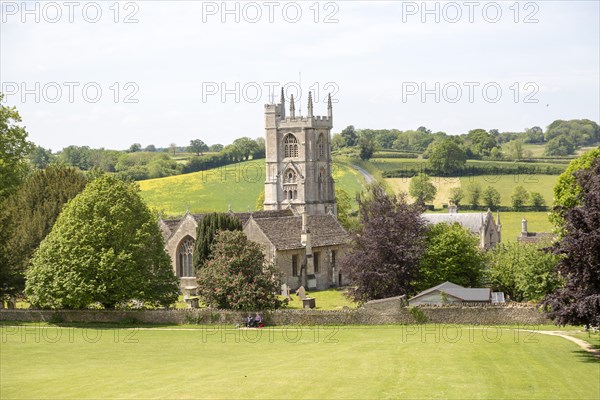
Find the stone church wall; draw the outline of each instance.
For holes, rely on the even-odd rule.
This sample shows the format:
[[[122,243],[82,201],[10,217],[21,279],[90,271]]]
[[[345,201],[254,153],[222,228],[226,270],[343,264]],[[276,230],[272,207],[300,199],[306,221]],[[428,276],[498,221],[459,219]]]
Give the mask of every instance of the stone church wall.
[[[246,313],[233,311],[202,309],[185,309],[181,310],[148,310],[126,311],[72,310],[0,310],[0,321],[39,322],[43,321],[120,323],[179,324],[214,324],[233,325],[241,322]],[[277,310],[263,313],[267,325],[368,325],[391,324],[416,324],[416,318],[409,308],[381,309],[377,310],[364,308],[354,310],[329,311],[325,310]],[[550,320],[534,306],[461,306],[419,307],[430,324],[502,325],[528,325],[551,324]]]

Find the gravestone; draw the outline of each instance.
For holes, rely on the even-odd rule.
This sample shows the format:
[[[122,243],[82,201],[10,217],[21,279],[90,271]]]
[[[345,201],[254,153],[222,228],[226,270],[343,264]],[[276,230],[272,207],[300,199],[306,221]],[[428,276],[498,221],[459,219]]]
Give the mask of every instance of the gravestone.
[[[302,300],[305,300],[307,298],[305,289],[302,285],[297,291],[296,293],[298,297]]]

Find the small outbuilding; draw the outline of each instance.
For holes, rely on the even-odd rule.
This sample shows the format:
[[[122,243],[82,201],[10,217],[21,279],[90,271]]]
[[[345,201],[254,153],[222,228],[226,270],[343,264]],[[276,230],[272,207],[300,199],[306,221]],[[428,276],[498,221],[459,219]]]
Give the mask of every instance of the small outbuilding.
[[[453,304],[476,303],[492,303],[492,292],[490,288],[466,288],[450,282],[446,282],[421,292],[409,299],[409,305],[436,305]]]

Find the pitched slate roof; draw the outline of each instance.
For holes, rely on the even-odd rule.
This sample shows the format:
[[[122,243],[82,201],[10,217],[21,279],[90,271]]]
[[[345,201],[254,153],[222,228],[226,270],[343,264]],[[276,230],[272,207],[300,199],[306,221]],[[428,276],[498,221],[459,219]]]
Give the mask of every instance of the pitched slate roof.
[[[255,218],[253,215],[254,222],[261,230],[277,250],[299,249],[305,247],[301,244],[302,224],[302,217],[300,216],[273,218]],[[317,247],[346,244],[350,238],[348,234],[341,226],[335,217],[331,215],[322,215],[318,216],[307,216],[307,222],[312,247]]]
[[[527,232],[526,236],[522,234],[516,239],[520,242],[529,243],[537,243],[545,241],[549,241],[553,240],[556,236],[552,233],[546,232]]]
[[[178,219],[162,220],[162,218],[159,222],[159,226],[161,230],[163,237],[164,241],[166,242],[168,238],[172,235],[173,232],[179,224],[181,220],[182,219]]]
[[[241,221],[243,226],[250,218],[250,216],[255,219],[285,217],[289,217],[294,215],[290,209],[283,210],[273,210],[250,212],[241,212],[239,213],[229,212]],[[163,236],[166,241],[175,231],[185,216],[177,219],[161,220],[162,224],[161,228],[163,232]],[[206,214],[190,214],[198,224],[203,219]]]
[[[446,282],[421,292],[408,300],[410,301],[436,291],[442,292],[462,300],[464,301],[481,302],[489,302],[491,297],[491,289],[487,288],[465,288],[451,282]]]
[[[432,224],[443,223],[447,223],[451,224],[456,222],[468,229],[475,234],[480,234],[480,229],[487,221],[488,213],[457,213],[437,214],[425,213],[421,215],[428,223]]]

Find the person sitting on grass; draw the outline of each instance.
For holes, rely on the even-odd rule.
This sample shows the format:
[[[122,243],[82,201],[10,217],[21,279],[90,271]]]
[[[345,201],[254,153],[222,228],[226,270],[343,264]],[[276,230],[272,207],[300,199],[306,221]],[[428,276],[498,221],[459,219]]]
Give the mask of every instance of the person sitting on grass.
[[[254,318],[255,326],[258,327],[264,326],[263,324],[261,315],[258,313],[257,312]]]

